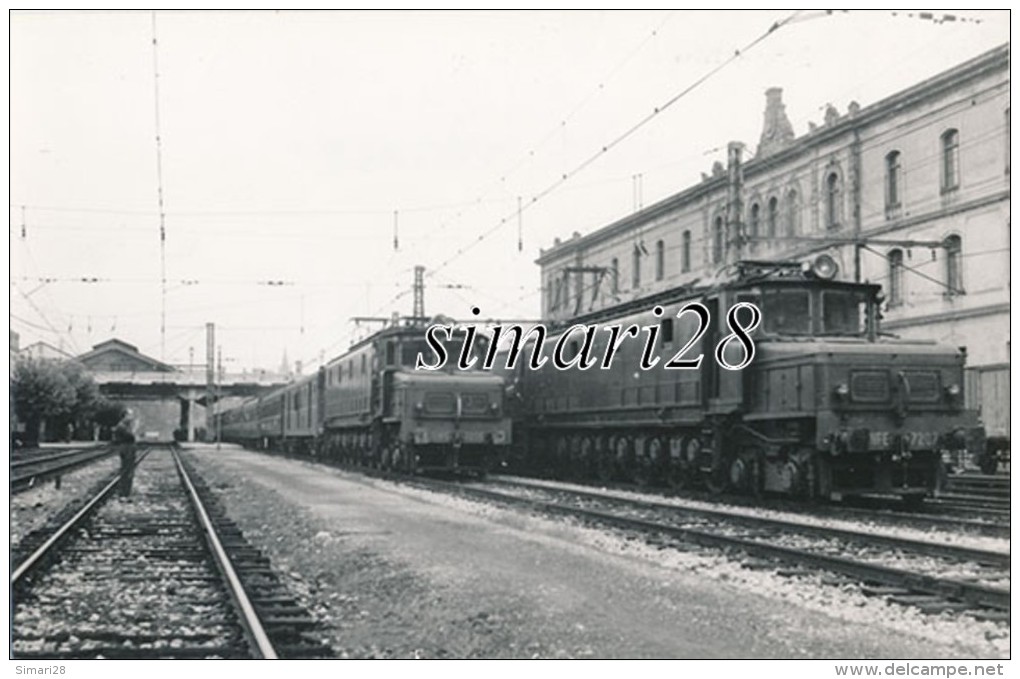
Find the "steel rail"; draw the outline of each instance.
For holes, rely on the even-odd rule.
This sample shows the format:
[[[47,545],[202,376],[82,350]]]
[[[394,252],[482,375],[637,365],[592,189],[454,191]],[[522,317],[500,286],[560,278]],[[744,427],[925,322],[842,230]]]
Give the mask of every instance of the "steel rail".
[[[703,517],[720,518],[749,527],[761,527],[789,529],[805,534],[823,537],[830,537],[895,548],[907,548],[921,554],[989,564],[1008,568],[1010,564],[1010,554],[1006,553],[872,533],[864,533],[848,529],[821,526],[802,522],[771,517],[759,517],[736,513],[725,510],[682,506],[651,500],[624,498],[588,491],[554,487],[517,480],[494,479],[493,482],[550,492],[561,492],[585,498],[608,501],[640,509],[661,509]]]
[[[865,582],[874,582],[947,598],[962,600],[974,605],[1006,611],[1010,611],[1010,592],[1007,590],[944,578],[929,576],[880,565],[854,561],[843,557],[814,553],[739,537],[727,536],[694,529],[621,516],[609,513],[516,496],[480,488],[440,482],[436,485],[485,499],[527,506],[540,511],[590,520],[626,529],[664,534],[708,547],[722,547],[738,549],[753,556],[780,559],[787,562],[820,568],[852,577]]]
[[[223,546],[204,506],[176,450],[171,450],[180,477],[187,490],[200,524],[217,566],[228,585],[228,592],[237,610],[253,651],[264,659],[278,659],[278,655],[262,625],[261,621],[243,586]]]
[[[119,473],[78,511],[13,570],[10,579],[12,587],[18,584],[25,575],[41,561],[60,540],[83,521],[99,504],[105,500],[121,480],[122,473]],[[151,448],[146,448],[141,454],[135,464],[136,468]]]
[[[112,449],[106,450],[101,450],[109,446],[92,446],[68,450],[32,457],[19,458],[11,460],[10,465],[12,469],[20,468],[51,461],[66,459],[78,455],[105,452],[113,452]]]
[[[10,484],[11,490],[16,493],[32,487],[33,479],[46,479],[53,476],[57,476],[66,472],[70,472],[113,454],[114,451],[104,451],[67,459],[63,462],[42,467],[30,472],[11,475]]]

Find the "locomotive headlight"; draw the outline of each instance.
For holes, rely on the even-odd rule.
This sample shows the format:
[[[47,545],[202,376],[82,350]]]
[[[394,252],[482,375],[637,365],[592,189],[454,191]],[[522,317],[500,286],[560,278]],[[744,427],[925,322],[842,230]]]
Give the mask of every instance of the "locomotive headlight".
[[[420,414],[424,411],[424,404],[421,402],[417,402],[414,407],[415,411]]]
[[[495,402],[493,402],[489,404],[489,408],[492,414],[498,414],[500,409],[499,403]]]
[[[945,392],[948,399],[952,401],[956,401],[960,398],[962,391],[960,385],[955,383],[949,385],[945,388]]]
[[[845,403],[849,400],[850,390],[847,383],[838,383],[833,390],[833,394],[837,403]]]

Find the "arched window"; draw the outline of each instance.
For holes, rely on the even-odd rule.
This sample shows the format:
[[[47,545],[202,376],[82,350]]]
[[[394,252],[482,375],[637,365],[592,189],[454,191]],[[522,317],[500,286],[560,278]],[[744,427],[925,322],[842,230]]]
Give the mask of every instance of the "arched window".
[[[827,229],[835,229],[839,227],[841,192],[841,184],[839,175],[835,170],[826,175],[825,184],[825,221]]]
[[[767,235],[771,238],[775,238],[778,234],[777,230],[778,214],[779,209],[778,204],[778,198],[773,196],[768,200],[767,221]]]
[[[632,257],[632,286],[635,290],[640,287],[641,279],[641,273],[640,269],[641,261],[641,252],[638,246],[635,244]]]
[[[687,230],[683,232],[682,239],[682,249],[681,268],[683,273],[689,272],[691,268],[691,232]]]
[[[792,237],[798,235],[800,228],[800,213],[801,211],[799,195],[796,189],[792,189],[787,193],[786,204],[786,235]]]
[[[553,292],[553,284],[552,280],[549,280],[546,285],[546,293],[547,307],[549,311],[553,311],[555,309],[554,305]]]
[[[557,277],[554,282],[554,293],[552,305],[552,309],[558,309],[560,305],[561,301],[562,291],[562,284],[561,280]]]
[[[659,281],[663,280],[664,276],[665,256],[664,240],[658,240],[656,244],[656,280]]]
[[[614,257],[611,262],[611,269],[610,273],[611,279],[611,288],[614,295],[618,294],[619,290],[619,259]]]
[[[903,303],[903,251],[899,249],[893,249],[888,254],[889,271],[888,288],[888,301],[889,305],[898,305]]]
[[[900,152],[895,150],[888,153],[885,158],[886,172],[886,179],[885,184],[886,192],[886,207],[887,215],[900,206],[901,200],[901,165],[900,160],[901,156]]]
[[[724,249],[724,225],[723,218],[720,216],[715,219],[713,234],[713,263],[718,264],[722,262]]]
[[[943,193],[958,189],[960,179],[959,174],[959,134],[957,129],[949,129],[941,135],[941,170],[942,178],[941,189]]]
[[[963,293],[962,269],[962,240],[960,236],[956,235],[951,235],[945,239],[944,246],[946,253],[946,284],[948,289],[947,293],[951,295]]]
[[[756,202],[751,205],[750,212],[750,222],[749,226],[750,236],[752,240],[758,238],[760,235],[760,205]]]

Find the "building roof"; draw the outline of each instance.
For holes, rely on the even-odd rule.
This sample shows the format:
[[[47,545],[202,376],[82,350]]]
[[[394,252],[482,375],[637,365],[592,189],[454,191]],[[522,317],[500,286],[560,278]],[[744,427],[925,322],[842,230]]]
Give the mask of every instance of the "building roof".
[[[992,70],[1009,68],[1010,44],[1004,44],[881,100],[864,108],[853,105],[853,110],[844,115],[836,115],[833,120],[794,139],[786,139],[771,150],[768,158],[753,158],[743,165],[744,175],[749,176],[757,170],[774,166],[778,162],[808,151],[817,144],[825,142],[854,128],[900,112],[929,98],[943,94],[947,90]],[[664,215],[705,195],[719,190],[725,186],[725,175],[708,176],[702,181],[585,235],[575,232],[574,237],[564,241],[557,240],[551,248],[541,250],[535,262],[541,266],[588,247]],[[740,142],[730,142],[731,146],[735,144],[743,146]]]
[[[165,372],[175,372],[175,367],[141,353],[135,346],[121,340],[114,338],[93,346],[92,350],[77,357],[77,360],[88,368],[99,370],[138,372],[142,371]]]
[[[72,355],[67,352],[44,341],[37,341],[18,350],[19,355],[26,356],[32,358],[46,360],[64,360],[72,358]]]

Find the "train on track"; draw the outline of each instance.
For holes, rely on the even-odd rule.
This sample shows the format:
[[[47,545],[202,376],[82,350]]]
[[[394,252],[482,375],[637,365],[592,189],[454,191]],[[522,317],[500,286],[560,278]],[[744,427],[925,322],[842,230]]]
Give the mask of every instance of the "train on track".
[[[413,473],[436,471],[480,475],[505,456],[504,450],[512,439],[511,422],[504,405],[504,380],[499,376],[478,370],[415,371],[418,354],[426,354],[426,318],[404,318],[361,341],[311,375],[222,412],[220,424],[222,439],[251,447],[313,456],[333,462]]]
[[[740,262],[711,282],[669,291],[575,318],[567,326],[493,329],[488,343],[464,330],[467,355],[479,359],[471,369],[415,370],[415,359],[434,355],[426,341],[429,325],[421,318],[395,324],[364,340],[311,376],[222,413],[223,439],[268,449],[303,452],[349,464],[422,472],[430,470],[485,471],[498,461],[501,468],[568,479],[625,480],[678,487],[704,486],[712,490],[839,500],[843,497],[876,494],[919,500],[938,489],[944,475],[944,460],[965,451],[980,457],[985,449],[985,434],[975,412],[964,407],[965,351],[932,343],[896,339],[880,332],[881,286],[833,280],[834,262]],[[734,323],[747,330],[750,343],[732,342]],[[582,353],[604,358],[584,369]],[[490,347],[496,359],[490,370],[482,365]],[[510,368],[509,353],[521,355]]]
[[[541,352],[548,356],[565,333],[572,333],[574,349],[591,326],[638,326],[651,342],[622,342],[610,369],[532,370],[522,362],[507,376],[513,386],[516,441],[514,467],[564,477],[620,478],[683,487],[696,484],[715,490],[779,494],[830,499],[871,494],[895,495],[914,502],[938,489],[943,472],[943,456],[966,449],[979,456],[984,449],[984,433],[975,412],[965,409],[963,397],[965,353],[959,348],[893,338],[880,333],[880,285],[833,281],[835,263],[824,257],[815,262],[740,262],[711,283],[678,289],[576,318],[550,335]],[[752,333],[755,358],[741,370],[728,369],[746,348],[725,339],[734,329],[726,314],[743,302],[760,309],[761,322]],[[673,356],[703,357],[697,369],[666,369]],[[602,355],[613,338],[607,331],[594,334],[593,355]],[[697,313],[679,311],[694,302],[709,312],[707,324]],[[651,343],[660,361],[644,370]],[[750,314],[744,308],[744,327],[750,327]]]

